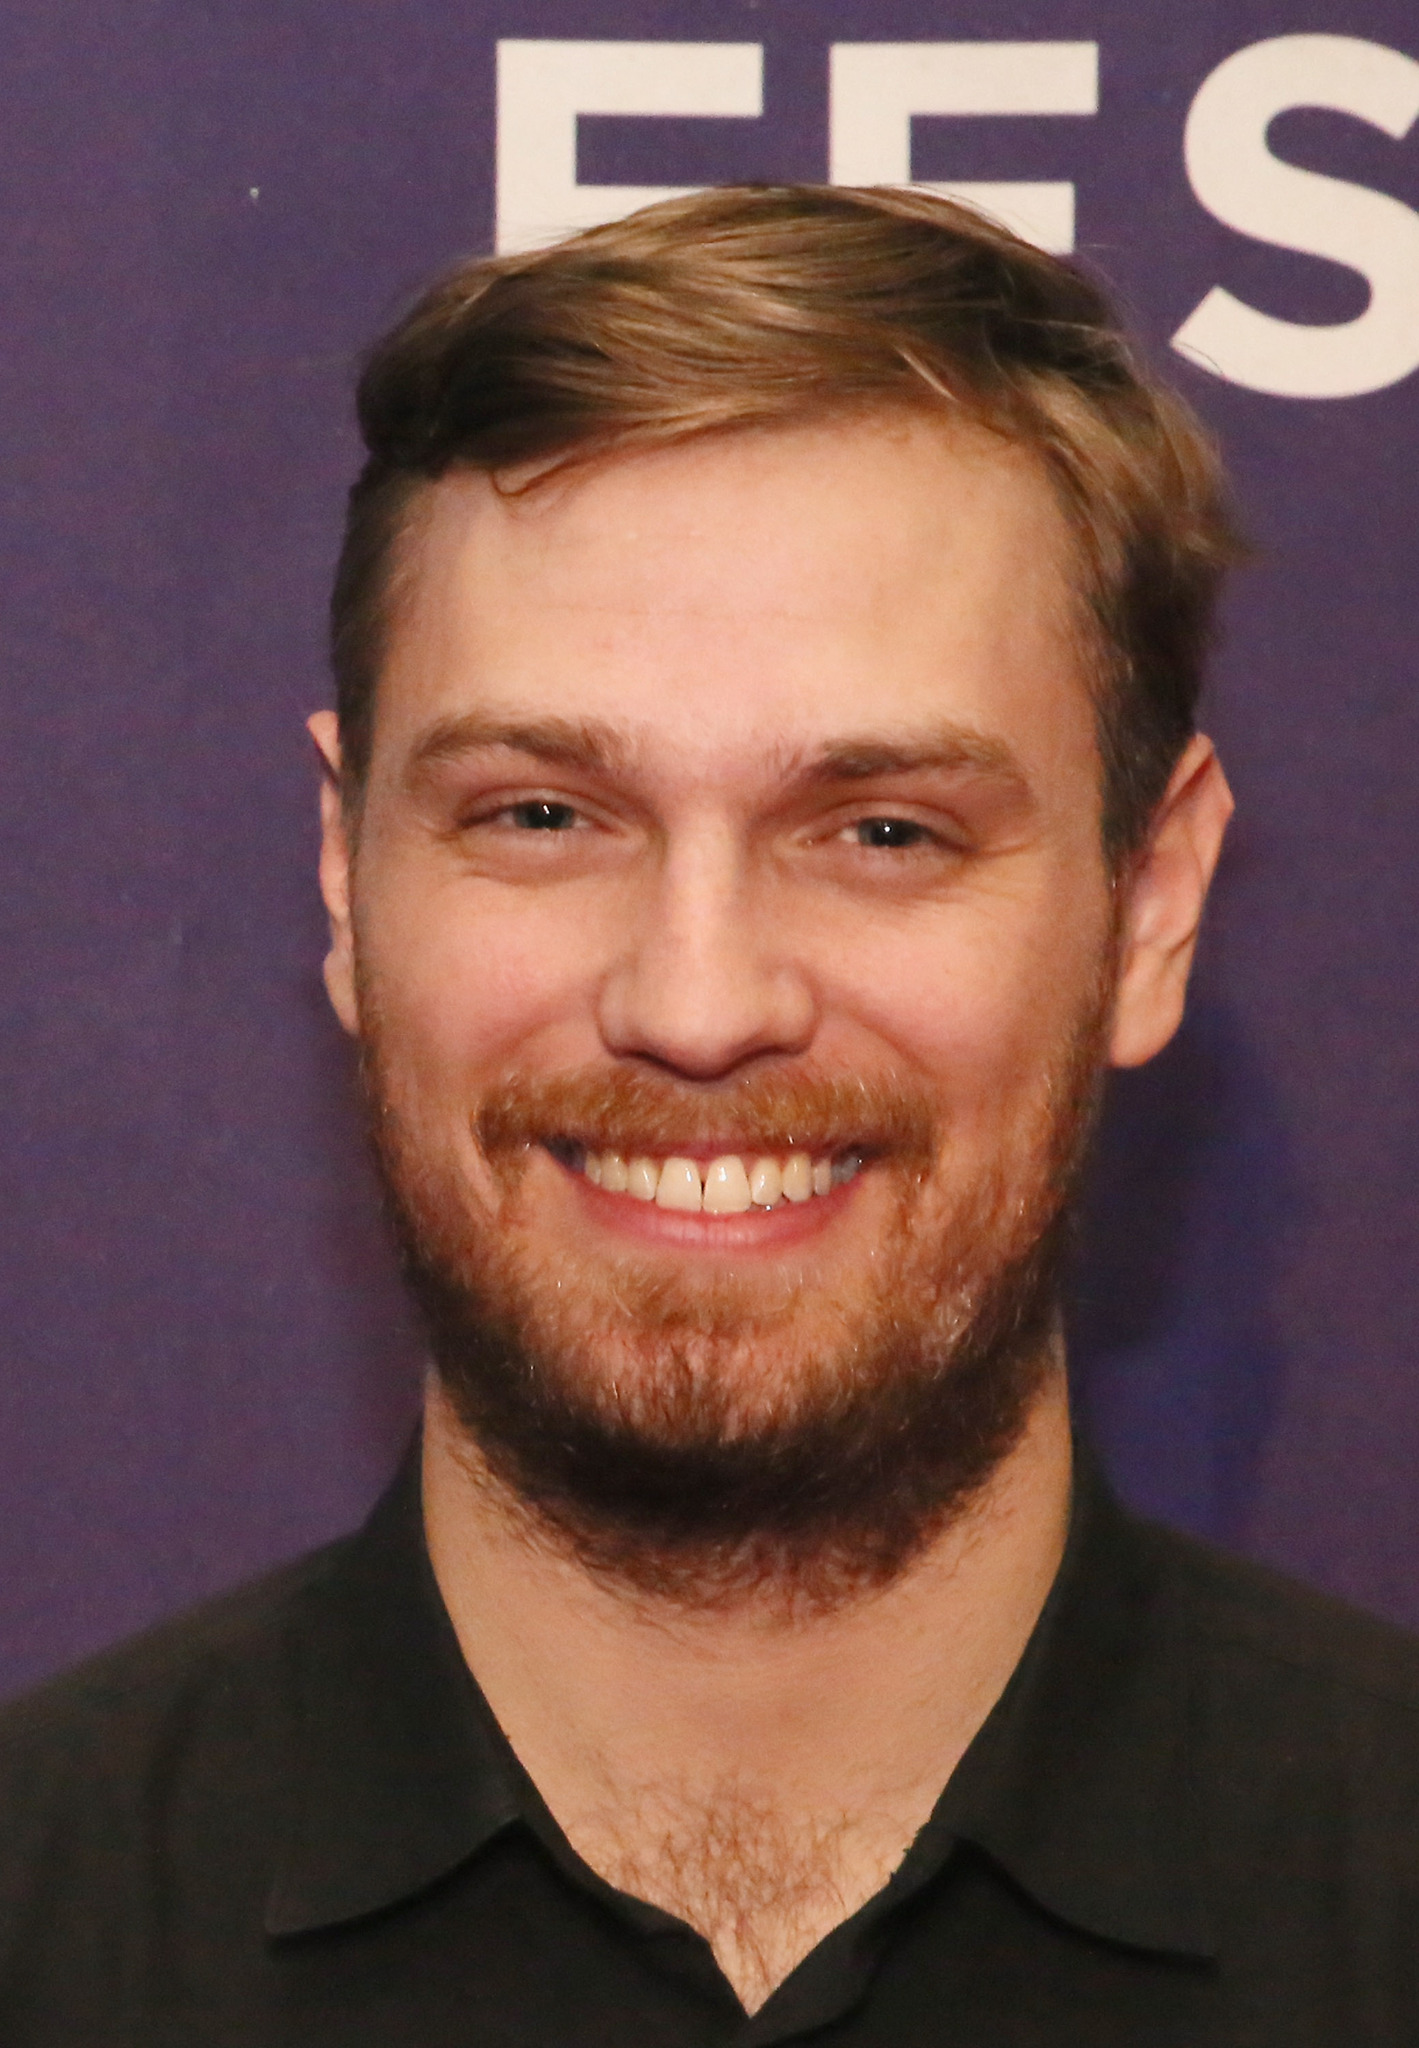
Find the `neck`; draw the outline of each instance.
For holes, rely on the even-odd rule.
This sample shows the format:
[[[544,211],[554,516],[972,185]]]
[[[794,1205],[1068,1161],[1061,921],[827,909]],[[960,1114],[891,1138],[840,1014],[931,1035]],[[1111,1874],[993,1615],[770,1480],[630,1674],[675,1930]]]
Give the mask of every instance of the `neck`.
[[[1062,1363],[1047,1374],[1020,1439],[973,1501],[897,1579],[830,1610],[800,1614],[768,1600],[700,1614],[616,1589],[561,1552],[529,1539],[524,1520],[488,1481],[440,1390],[431,1390],[425,1425],[424,1499],[432,1566],[466,1658],[509,1741],[573,1846],[610,1881],[667,1907],[703,1931],[746,2005],[752,2008],[827,1930],[881,1886],[923,1822],[1016,1665],[1054,1579],[1065,1541],[1070,1489],[1070,1433]]]

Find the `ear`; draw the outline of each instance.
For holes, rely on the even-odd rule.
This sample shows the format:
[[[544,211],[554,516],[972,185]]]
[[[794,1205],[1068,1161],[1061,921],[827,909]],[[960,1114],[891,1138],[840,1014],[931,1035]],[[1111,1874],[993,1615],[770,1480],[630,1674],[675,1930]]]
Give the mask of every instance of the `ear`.
[[[1157,811],[1147,843],[1120,886],[1126,890],[1121,937],[1120,968],[1110,1046],[1111,1063],[1122,1068],[1142,1064],[1165,1047],[1179,1026],[1203,908],[1234,802],[1211,740],[1198,734],[1183,752]]]
[[[328,710],[314,713],[306,723],[320,759],[322,772],[320,798],[322,834],[319,873],[321,891],[329,919],[330,945],[324,964],[324,981],[334,1010],[347,1032],[356,1034],[359,1020],[355,988],[353,935],[351,913],[351,847],[341,781],[342,761],[336,713]]]

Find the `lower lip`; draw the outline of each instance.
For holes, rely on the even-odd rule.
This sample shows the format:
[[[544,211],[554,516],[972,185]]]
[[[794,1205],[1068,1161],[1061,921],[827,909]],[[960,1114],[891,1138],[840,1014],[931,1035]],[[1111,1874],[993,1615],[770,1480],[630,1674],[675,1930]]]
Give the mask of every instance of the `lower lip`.
[[[575,1185],[594,1222],[648,1244],[708,1251],[773,1251],[810,1240],[841,1215],[861,1177],[861,1171],[850,1180],[837,1184],[826,1194],[798,1203],[781,1202],[772,1209],[755,1209],[727,1214],[679,1211],[601,1189],[577,1169],[562,1166],[562,1170]]]

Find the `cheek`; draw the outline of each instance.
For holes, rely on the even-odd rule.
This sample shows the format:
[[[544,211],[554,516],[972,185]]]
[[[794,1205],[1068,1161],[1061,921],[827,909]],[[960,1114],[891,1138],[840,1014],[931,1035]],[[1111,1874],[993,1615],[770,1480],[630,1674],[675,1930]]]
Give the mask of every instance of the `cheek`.
[[[884,936],[879,930],[856,949],[838,948],[838,962],[853,961],[850,974],[839,963],[828,1008],[891,1049],[893,1056],[932,1081],[959,1132],[977,1122],[987,1133],[1001,1115],[1021,1104],[1056,1067],[1062,1050],[1095,999],[1107,938],[1107,915],[1092,895],[1088,901],[1057,901],[1032,907],[999,904],[952,912],[915,930]]]
[[[531,897],[500,892],[426,889],[384,899],[377,915],[356,919],[362,974],[378,1009],[381,1032],[419,1072],[424,1087],[446,1085],[463,1092],[482,1072],[536,1057],[535,1048],[566,1033],[573,1018],[586,1012],[595,962],[577,921],[555,916]]]

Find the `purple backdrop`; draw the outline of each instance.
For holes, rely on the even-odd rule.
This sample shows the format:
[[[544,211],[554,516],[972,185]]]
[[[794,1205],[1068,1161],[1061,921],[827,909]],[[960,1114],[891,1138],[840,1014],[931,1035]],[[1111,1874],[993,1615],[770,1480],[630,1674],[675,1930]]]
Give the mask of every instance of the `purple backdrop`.
[[[1165,1058],[1116,1090],[1091,1208],[1077,1322],[1081,1389],[1109,1463],[1130,1499],[1419,1624],[1419,1391],[1410,1332],[1419,1304],[1419,981],[1410,898],[1419,838],[1415,385],[1401,358],[1419,323],[1419,220],[1341,199],[1343,263],[1281,247],[1240,116],[1215,93],[1189,182],[1183,128],[1200,87],[1231,54],[1282,35],[1340,35],[1374,50],[1396,112],[1364,111],[1365,47],[1320,68],[1343,82],[1329,109],[1278,97],[1273,157],[1419,205],[1419,133],[1404,103],[1419,37],[1411,0],[1192,0],[960,0],[946,19],[924,0],[457,0],[11,0],[0,66],[4,665],[0,717],[0,1054],[5,1372],[0,1388],[0,1688],[9,1688],[354,1520],[386,1473],[413,1409],[415,1358],[357,1140],[346,1061],[320,989],[312,772],[299,719],[327,697],[320,629],[343,489],[356,458],[347,395],[356,352],[429,271],[494,235],[498,38],[716,40],[763,46],[763,115],[583,117],[576,160],[582,184],[674,185],[738,176],[827,176],[829,45],[1018,39],[1098,44],[1098,113],[916,119],[913,177],[1073,182],[1079,246],[1118,283],[1146,336],[1225,439],[1261,559],[1236,592],[1209,713],[1241,802],[1187,1028]],[[1284,396],[1183,361],[1168,341],[1215,285],[1288,327],[1345,324],[1330,388],[1388,349],[1381,387],[1350,396]],[[1325,223],[1328,190],[1281,176],[1280,212]],[[1217,219],[1228,178],[1262,239]]]

